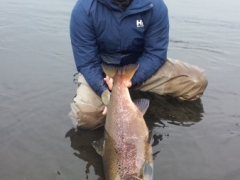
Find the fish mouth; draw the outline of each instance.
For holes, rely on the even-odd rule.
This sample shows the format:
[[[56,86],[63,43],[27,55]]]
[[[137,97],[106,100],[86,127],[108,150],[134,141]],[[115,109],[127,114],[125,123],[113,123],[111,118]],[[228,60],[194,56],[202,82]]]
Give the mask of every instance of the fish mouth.
[[[136,176],[127,176],[127,177],[123,179],[128,180],[145,180]]]

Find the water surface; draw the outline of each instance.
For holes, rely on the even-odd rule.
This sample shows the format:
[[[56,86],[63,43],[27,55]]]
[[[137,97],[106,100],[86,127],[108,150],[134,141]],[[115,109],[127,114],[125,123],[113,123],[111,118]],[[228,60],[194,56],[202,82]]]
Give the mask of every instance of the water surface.
[[[73,129],[71,122],[67,115],[70,110],[70,103],[76,91],[76,85],[72,82],[75,69],[69,38],[69,20],[71,11],[76,1],[54,0],[0,0],[1,7],[0,14],[0,142],[0,180],[25,180],[42,180],[69,179],[67,180],[103,179],[103,170],[101,158],[95,152],[90,143],[103,135],[103,127],[93,132]],[[209,84],[202,99],[191,102],[179,102],[175,99],[149,94],[131,92],[133,98],[145,96],[152,101],[145,117],[148,127],[154,131],[153,141],[154,161],[154,180],[240,180],[240,92],[240,85],[239,81],[240,73],[240,1],[206,0],[166,0],[169,11],[171,29],[170,34],[169,56],[201,67],[205,69]]]

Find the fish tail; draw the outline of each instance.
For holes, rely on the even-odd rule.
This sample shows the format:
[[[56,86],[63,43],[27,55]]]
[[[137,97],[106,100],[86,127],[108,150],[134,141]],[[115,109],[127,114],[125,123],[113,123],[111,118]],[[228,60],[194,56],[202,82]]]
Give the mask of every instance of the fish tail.
[[[139,65],[137,64],[131,64],[120,67],[121,66],[117,66],[102,64],[103,72],[104,70],[105,74],[111,78],[112,78],[116,75],[121,75],[125,77],[126,79],[130,81],[137,69],[138,69]]]

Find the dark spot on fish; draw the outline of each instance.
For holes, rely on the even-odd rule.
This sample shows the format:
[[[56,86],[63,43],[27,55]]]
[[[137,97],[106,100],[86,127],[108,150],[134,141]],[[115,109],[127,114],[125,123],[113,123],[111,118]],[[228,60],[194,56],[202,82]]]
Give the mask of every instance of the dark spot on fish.
[[[58,173],[56,174],[61,175],[59,171],[56,172]]]

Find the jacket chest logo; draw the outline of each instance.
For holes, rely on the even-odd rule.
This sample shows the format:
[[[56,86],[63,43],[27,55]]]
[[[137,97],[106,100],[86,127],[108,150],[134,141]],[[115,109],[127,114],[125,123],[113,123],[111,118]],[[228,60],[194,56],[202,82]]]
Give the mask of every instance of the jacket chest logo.
[[[139,27],[144,27],[143,21],[141,20],[136,20],[136,26]]]

